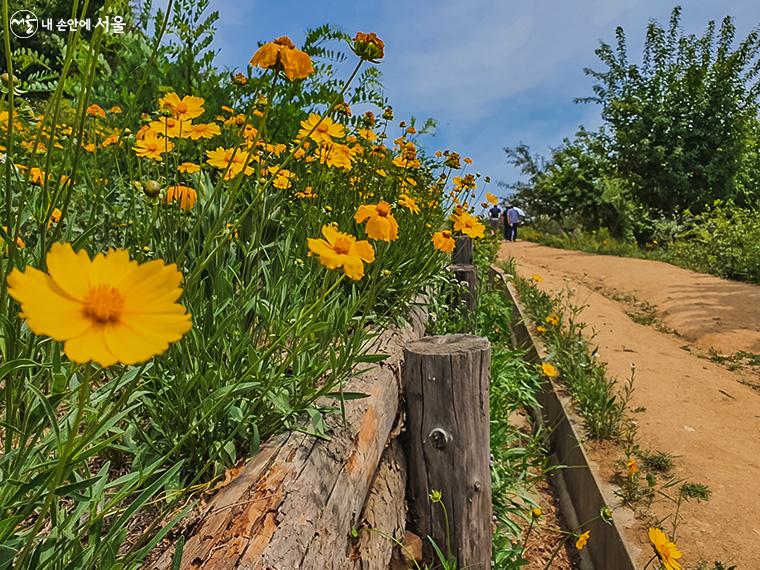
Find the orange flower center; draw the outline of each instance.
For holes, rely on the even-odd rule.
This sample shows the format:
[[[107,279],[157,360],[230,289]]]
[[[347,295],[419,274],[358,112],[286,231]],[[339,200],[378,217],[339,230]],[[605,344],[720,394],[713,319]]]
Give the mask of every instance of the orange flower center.
[[[186,113],[188,109],[186,104],[183,102],[179,102],[176,106],[176,111],[179,113]]]
[[[275,44],[284,46],[291,49],[295,49],[295,45],[288,36],[284,36],[277,38],[273,43]]]
[[[444,238],[449,239],[451,238],[451,232],[447,230],[444,230],[442,233]]]
[[[382,217],[386,217],[390,215],[391,213],[390,205],[384,202],[380,202],[376,207],[376,211],[378,216]]]
[[[350,240],[346,238],[341,236],[342,237],[338,237],[333,245],[333,249],[336,253],[341,254],[348,254],[351,248],[352,244]]]
[[[321,122],[318,126],[316,130],[319,132],[323,133],[327,133],[329,130],[329,125],[326,124],[326,122]]]
[[[118,321],[122,315],[124,304],[124,297],[116,288],[106,285],[100,285],[91,289],[85,297],[83,305],[83,311],[85,316],[101,324],[110,323]]]

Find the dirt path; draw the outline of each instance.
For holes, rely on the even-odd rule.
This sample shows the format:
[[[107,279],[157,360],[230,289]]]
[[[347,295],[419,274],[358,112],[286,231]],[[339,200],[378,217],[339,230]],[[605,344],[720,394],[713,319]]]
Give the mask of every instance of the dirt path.
[[[715,560],[737,565],[739,570],[760,570],[760,375],[757,367],[746,366],[734,371],[707,358],[710,350],[727,355],[740,351],[760,354],[760,288],[688,271],[661,262],[596,255],[556,249],[525,242],[503,244],[500,256],[515,258],[520,276],[541,275],[543,289],[555,292],[571,288],[575,304],[587,305],[581,319],[596,331],[595,343],[611,374],[622,380],[629,376],[632,362],[636,365],[636,385],[631,405],[642,449],[666,452],[676,456],[674,474],[677,478],[708,485],[712,493],[708,502],[690,501],[682,506],[683,522],[679,524],[677,542],[684,555],[682,562],[685,569],[696,569],[704,561],[711,570]],[[640,546],[641,567],[652,553],[644,539],[646,521],[640,520],[626,531],[632,542]],[[611,472],[616,458],[592,446],[591,454]],[[659,518],[673,513],[673,506],[662,500],[655,503],[650,513]]]

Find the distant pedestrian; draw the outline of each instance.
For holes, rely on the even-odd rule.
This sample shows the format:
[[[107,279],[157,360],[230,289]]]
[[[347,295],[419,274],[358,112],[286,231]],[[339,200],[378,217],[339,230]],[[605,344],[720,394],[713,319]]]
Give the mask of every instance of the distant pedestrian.
[[[519,209],[509,204],[504,214],[504,221],[505,239],[508,241],[516,241],[517,237],[518,229],[520,222],[520,216]]]
[[[501,222],[502,212],[501,208],[495,203],[489,210],[489,220],[492,233],[498,232],[500,223]]]

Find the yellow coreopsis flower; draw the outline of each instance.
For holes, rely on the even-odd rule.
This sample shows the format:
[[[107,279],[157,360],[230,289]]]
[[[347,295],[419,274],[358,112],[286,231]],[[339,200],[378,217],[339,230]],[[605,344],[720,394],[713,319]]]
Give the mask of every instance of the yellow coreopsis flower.
[[[312,186],[307,186],[304,190],[295,193],[295,197],[299,199],[305,199],[314,198],[318,196],[313,190]]]
[[[171,117],[161,117],[157,120],[148,124],[149,129],[157,134],[171,138],[188,138],[193,124],[189,121],[184,121]]]
[[[213,123],[205,123],[193,124],[188,127],[187,134],[192,140],[209,139],[222,133],[218,124],[211,122]]]
[[[58,208],[54,208],[52,212],[48,221],[48,226],[49,228],[56,224],[60,221],[62,215],[62,211]]]
[[[181,209],[185,210],[189,210],[193,208],[197,199],[197,192],[192,188],[182,185],[174,185],[167,188],[166,201],[168,203],[175,201],[179,202]]]
[[[174,118],[180,121],[189,121],[203,114],[204,110],[204,99],[196,96],[188,95],[181,98],[174,92],[170,92],[159,100],[160,107],[169,110]]]
[[[342,124],[336,123],[329,117],[321,118],[318,114],[311,113],[307,119],[301,121],[301,128],[298,134],[298,138],[302,139],[308,136],[317,143],[332,143],[334,138],[341,138],[345,136],[345,130]]]
[[[272,185],[278,189],[289,189],[292,185],[292,181],[295,177],[295,173],[292,172],[286,169],[280,169],[277,167],[269,167],[269,173],[275,175]]]
[[[368,219],[365,230],[370,239],[386,241],[395,241],[398,237],[398,225],[392,213],[390,205],[386,201],[381,201],[377,204],[369,205],[360,205],[354,217],[356,223],[362,223]]]
[[[451,231],[447,230],[436,232],[433,234],[432,241],[436,249],[446,253],[450,253],[454,250],[456,242],[452,236]]]
[[[86,115],[99,118],[105,118],[106,114],[104,110],[98,104],[92,104],[86,108]]]
[[[398,201],[399,205],[407,208],[411,213],[416,214],[420,213],[420,209],[415,199],[411,197],[406,194],[402,194]]]
[[[364,139],[371,142],[377,140],[377,135],[372,129],[368,128],[361,128],[357,130],[358,135]]]
[[[545,326],[541,325],[537,325],[536,327],[536,331],[540,334],[544,334],[547,332],[547,328]]]
[[[351,170],[353,163],[353,154],[350,148],[346,145],[335,143],[322,143],[318,149],[317,153],[320,163],[326,164],[331,167],[341,168],[345,170]]]
[[[629,457],[626,463],[628,474],[629,477],[634,475],[639,472],[638,465],[634,457]]]
[[[467,212],[462,210],[461,213],[455,213],[451,215],[451,219],[454,223],[454,229],[463,233],[472,238],[482,238],[485,234],[485,226],[476,218]]]
[[[559,370],[552,364],[547,362],[541,363],[541,373],[546,377],[554,379],[559,377]]]
[[[552,313],[545,318],[545,322],[549,324],[549,325],[556,326],[558,325],[560,321],[559,316],[553,313]]]
[[[486,192],[485,195],[487,201],[493,205],[497,205],[498,203],[498,197],[493,194],[489,192]]]
[[[255,53],[250,61],[250,65],[265,69],[273,69],[283,71],[289,80],[302,79],[313,73],[314,69],[310,57],[303,51],[297,49],[289,37],[283,36],[271,42],[264,44]]]
[[[246,150],[232,148],[226,149],[220,146],[213,150],[205,151],[208,158],[207,163],[217,169],[224,170],[229,166],[224,178],[229,179],[233,178],[242,172],[244,166],[249,159],[249,154]],[[245,175],[251,175],[254,169],[250,166],[245,166]]]
[[[27,149],[30,153],[37,154],[44,154],[48,152],[47,146],[40,142],[35,142],[33,139],[28,141],[24,141],[20,143],[22,147]]]
[[[542,277],[538,274],[535,274],[531,276],[531,280],[535,283],[539,283],[543,281]]]
[[[200,172],[201,168],[198,164],[189,162],[183,162],[178,166],[177,170],[182,173],[186,173],[190,174]]]
[[[29,178],[33,185],[44,186],[47,176],[45,172],[41,169],[37,167],[32,167],[29,171]]]
[[[586,545],[588,541],[590,535],[590,531],[584,531],[578,538],[575,545],[578,550],[582,550]]]
[[[682,552],[680,552],[675,544],[669,540],[666,534],[660,528],[649,528],[648,534],[650,542],[658,559],[665,570],[682,570],[682,566],[678,561],[682,556]]]
[[[71,360],[77,362],[94,361],[105,367],[116,363],[136,364],[164,352],[172,342],[178,341],[192,326],[191,319],[185,308],[176,302],[182,292],[180,285],[182,277],[174,264],[167,265],[160,259],[141,264],[131,259],[127,250],[111,250],[106,254],[97,254],[92,260],[83,249],[76,254],[70,244],[54,243],[46,256],[48,274],[28,266],[22,271],[15,269],[8,275],[9,293],[19,304],[29,327],[35,334],[47,336],[64,343],[64,351]]]
[[[147,130],[142,139],[137,140],[133,149],[138,157],[153,159],[159,162],[163,160],[162,154],[173,150],[174,144],[168,138],[160,136],[155,131]]]
[[[105,138],[100,145],[104,148],[106,148],[115,144],[120,141],[119,140],[119,136],[117,133],[113,133]]]
[[[364,263],[372,263],[375,258],[375,252],[371,245],[366,240],[358,241],[354,236],[339,231],[335,226],[325,224],[322,228],[322,234],[325,239],[307,238],[308,246],[311,253],[319,256],[320,263],[329,269],[343,268],[345,274],[352,280],[360,280],[364,275]]]

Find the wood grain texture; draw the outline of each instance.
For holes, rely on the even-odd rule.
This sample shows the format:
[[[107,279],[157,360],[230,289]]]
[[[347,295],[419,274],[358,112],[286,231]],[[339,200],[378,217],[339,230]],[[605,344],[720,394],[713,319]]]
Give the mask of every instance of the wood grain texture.
[[[477,270],[474,265],[450,265],[449,270],[453,272],[457,281],[462,284],[462,288],[457,293],[457,301],[462,300],[468,312],[472,313],[476,310],[478,294],[478,283]]]
[[[428,337],[409,343],[405,349],[403,376],[406,402],[407,428],[405,439],[408,463],[408,494],[416,533],[421,536],[430,535],[445,552],[447,541],[444,515],[440,504],[432,504],[428,496],[434,490],[440,491],[448,514],[452,552],[457,557],[459,568],[490,569],[492,533],[492,513],[490,467],[489,393],[491,349],[487,339],[466,335],[452,335],[444,337]],[[426,545],[426,557],[431,558],[430,546]]]
[[[469,265],[473,264],[473,240],[468,236],[456,236],[455,247],[452,257],[452,264]]]
[[[360,522],[362,529],[356,542],[354,552],[354,570],[388,570],[396,546],[390,537],[400,542],[404,542],[406,522],[406,463],[403,451],[395,438],[385,450],[366,501]]]
[[[412,311],[406,326],[388,328],[374,340],[370,352],[387,353],[388,358],[352,379],[346,387],[346,391],[366,393],[368,398],[346,401],[345,423],[337,414],[327,420],[332,429],[330,441],[325,441],[296,432],[278,436],[263,445],[261,451],[243,467],[236,478],[214,496],[197,516],[197,523],[185,530],[186,541],[180,569],[237,570],[345,569],[354,567],[356,559],[351,530],[359,526],[361,516],[381,458],[397,418],[400,386],[400,365],[403,344],[422,335],[427,316],[420,307]],[[174,545],[168,545],[158,560],[145,567],[153,570],[169,570],[174,551]]]

